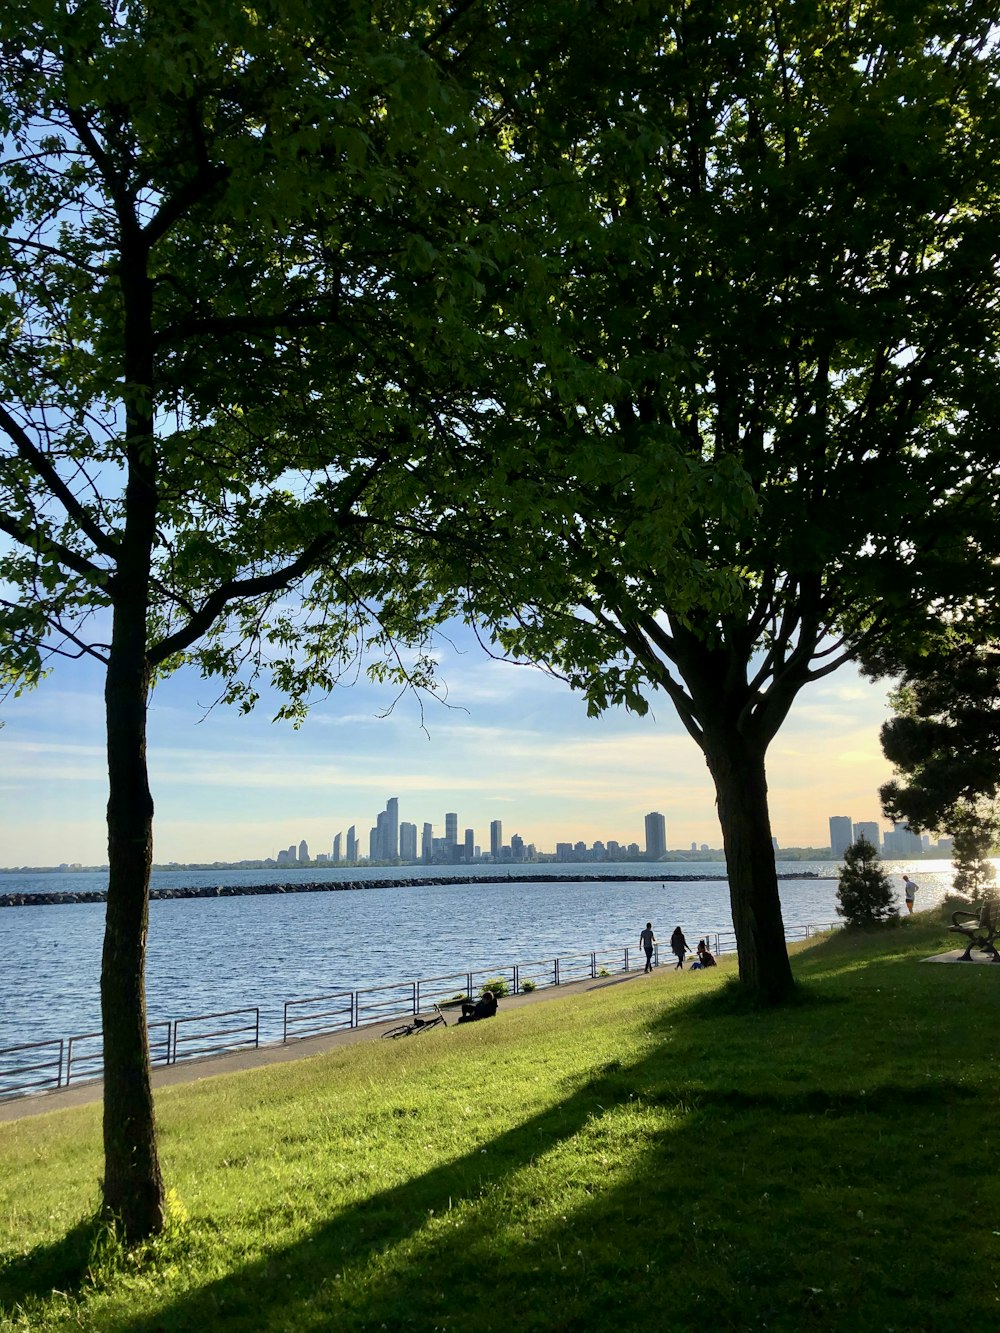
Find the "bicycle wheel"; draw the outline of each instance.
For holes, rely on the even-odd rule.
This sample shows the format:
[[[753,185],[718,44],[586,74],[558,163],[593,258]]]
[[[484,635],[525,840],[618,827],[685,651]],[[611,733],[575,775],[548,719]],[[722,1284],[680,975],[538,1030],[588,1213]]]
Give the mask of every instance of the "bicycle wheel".
[[[381,1034],[383,1039],[394,1039],[408,1035],[415,1030],[412,1024],[405,1024],[389,1029]]]

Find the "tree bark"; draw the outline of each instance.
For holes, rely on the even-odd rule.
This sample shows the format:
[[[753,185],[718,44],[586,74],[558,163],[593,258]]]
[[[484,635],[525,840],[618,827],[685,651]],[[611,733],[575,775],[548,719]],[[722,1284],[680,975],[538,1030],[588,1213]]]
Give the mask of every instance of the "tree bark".
[[[787,952],[770,827],[763,746],[736,732],[703,740],[704,752],[716,786],[719,819],[722,828],[733,919],[737,942],[740,981],[754,998],[771,1005],[788,1000],[796,989]]]
[[[146,756],[146,720],[149,680],[145,654],[146,619],[144,598],[117,604],[105,692],[109,774],[108,829],[109,879],[101,984],[104,1047],[104,1150],[103,1213],[119,1227],[125,1239],[132,1242],[161,1231],[164,1223],[164,1190],[157,1152],[146,1015],[145,971],[152,847],[153,804],[148,783]]]

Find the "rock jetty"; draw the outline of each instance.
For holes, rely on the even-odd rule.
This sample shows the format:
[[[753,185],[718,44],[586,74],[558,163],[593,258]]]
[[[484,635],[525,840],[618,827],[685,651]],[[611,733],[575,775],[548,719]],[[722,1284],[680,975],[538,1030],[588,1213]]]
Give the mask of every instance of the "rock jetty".
[[[632,883],[639,877],[632,875],[604,875],[597,873],[537,873],[529,877],[500,875],[423,877],[419,878],[387,878],[332,882],[312,881],[241,885],[164,888],[153,888],[150,893],[151,900],[190,899],[288,894],[342,892],[378,888],[404,888],[425,886],[478,885],[497,887],[509,882],[556,883]],[[0,908],[7,907],[107,902],[107,891],[68,892],[37,893],[16,892],[0,894]],[[725,875],[690,875],[660,874],[646,877],[651,882],[726,882]],[[804,872],[799,875],[781,874],[778,879],[818,878],[814,872]]]

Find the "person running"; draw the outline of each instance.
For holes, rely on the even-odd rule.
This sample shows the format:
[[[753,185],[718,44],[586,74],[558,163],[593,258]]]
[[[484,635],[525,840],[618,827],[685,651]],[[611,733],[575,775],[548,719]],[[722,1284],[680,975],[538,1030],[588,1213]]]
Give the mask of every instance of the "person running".
[[[903,874],[905,903],[909,913],[913,913],[915,894],[918,887],[908,875]]]
[[[646,957],[645,973],[650,973],[652,970],[652,963],[654,948],[657,941],[650,922],[647,922],[645,929],[640,932],[639,940],[640,946],[644,949]]]
[[[683,933],[682,928],[678,925],[672,934],[670,942],[671,949],[677,958],[675,970],[683,970],[684,960],[689,948]]]

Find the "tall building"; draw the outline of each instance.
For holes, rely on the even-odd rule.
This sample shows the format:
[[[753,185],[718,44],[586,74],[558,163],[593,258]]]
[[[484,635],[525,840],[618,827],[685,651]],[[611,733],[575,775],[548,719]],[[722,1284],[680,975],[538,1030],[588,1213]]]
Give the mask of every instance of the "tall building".
[[[421,859],[426,863],[430,863],[433,861],[434,849],[433,826],[431,823],[425,822],[422,827],[421,850]]]
[[[650,860],[659,860],[666,851],[666,839],[665,818],[663,814],[658,812],[650,812],[645,818],[646,857]]]
[[[853,832],[852,818],[845,816],[833,816],[829,818],[830,840],[831,852],[836,857],[842,856],[851,844]]]
[[[464,860],[468,863],[472,863],[475,856],[475,834],[472,828],[465,829],[464,850]]]
[[[502,826],[502,821],[498,819],[491,821],[490,827],[490,848],[492,860],[500,860],[501,850],[503,845]]]
[[[417,827],[415,823],[403,821],[399,826],[399,858],[405,862],[415,862],[417,858]]]
[[[341,862],[342,833],[338,833],[333,840],[331,860],[336,863]]]
[[[525,858],[523,840],[517,833],[511,836],[511,860],[518,862],[522,862]]]
[[[348,863],[356,863],[358,859],[358,850],[356,834],[356,828],[353,824],[347,831],[346,840],[346,859]]]
[[[388,798],[386,809],[386,819],[384,828],[383,849],[383,859],[390,860],[396,860],[399,856],[399,829],[398,798]]]
[[[457,813],[452,812],[445,815],[445,840],[455,848],[458,844],[458,817]]]
[[[918,854],[923,850],[920,835],[912,831],[906,823],[894,822],[894,828],[884,834],[884,853],[887,857],[903,859]]]
[[[853,824],[853,839],[855,843],[863,836],[872,847],[879,851],[881,845],[881,831],[878,821],[862,821]]]

